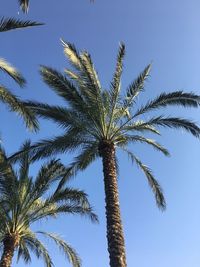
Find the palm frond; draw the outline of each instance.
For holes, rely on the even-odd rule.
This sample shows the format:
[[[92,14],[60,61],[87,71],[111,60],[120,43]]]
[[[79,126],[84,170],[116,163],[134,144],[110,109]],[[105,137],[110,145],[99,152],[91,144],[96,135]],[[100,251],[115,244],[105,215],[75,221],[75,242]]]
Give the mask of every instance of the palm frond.
[[[78,171],[82,171],[85,169],[99,156],[98,151],[98,144],[96,143],[92,143],[94,144],[89,144],[84,146],[82,149],[81,153],[76,157],[75,156],[74,162],[71,163],[68,169],[68,170],[59,183],[58,188],[58,189],[62,188],[62,187],[69,178],[74,176],[76,175]]]
[[[24,258],[22,259],[26,262],[24,263],[30,263],[31,261],[31,257],[28,249],[22,240],[21,239],[19,244],[17,258],[17,263],[19,262],[20,258]]]
[[[25,106],[20,100],[20,99],[13,94],[12,94],[10,90],[2,86],[0,86],[0,101],[1,101],[7,105],[11,111],[15,112],[21,117],[22,117],[27,127],[28,128],[33,131],[34,131],[38,130],[39,126],[38,127],[38,122],[34,115],[32,111]]]
[[[64,48],[64,52],[72,66],[75,68],[78,73],[78,74],[75,73],[67,70],[66,73],[73,79],[77,81],[81,88],[80,89],[84,96],[87,100],[91,98],[97,100],[100,95],[101,86],[98,77],[97,73],[95,69],[89,53],[85,51],[86,52],[79,53],[76,49],[74,45],[61,39],[62,44]],[[84,91],[82,90],[85,89]]]
[[[159,116],[151,119],[147,122],[149,125],[166,127],[178,129],[182,129],[190,133],[196,137],[199,137],[200,135],[200,128],[193,122],[189,120],[181,118],[175,117],[167,117]]]
[[[162,189],[158,182],[153,175],[152,170],[151,172],[150,168],[145,165],[131,152],[127,150],[125,150],[132,161],[133,163],[134,161],[143,172],[144,173],[153,192],[154,193],[157,205],[161,210],[164,210],[166,208],[166,204]]]
[[[170,106],[174,106],[193,107],[198,107],[200,103],[200,96],[195,94],[191,92],[190,93],[186,93],[182,91],[174,91],[176,92],[168,93],[163,93],[154,100],[148,102],[145,106],[140,108],[135,114],[134,117],[145,113],[150,111],[154,109],[157,109],[163,107]]]
[[[58,206],[55,208],[46,212],[42,212],[36,219],[37,220],[39,220],[48,216],[50,216],[58,214],[65,213],[74,215],[78,215],[89,218],[93,223],[98,223],[98,218],[96,214],[93,211],[92,207],[82,206],[81,206],[77,204],[71,205],[67,204],[63,204],[63,205]]]
[[[46,83],[60,96],[66,101],[69,101],[67,102],[73,106],[71,107],[76,107],[80,105],[84,105],[84,102],[81,96],[74,85],[64,76],[56,70],[45,66],[41,66],[40,71],[40,73],[45,83]]]
[[[19,160],[20,169],[19,170],[19,177],[20,181],[22,181],[28,177],[29,170],[29,166],[31,162],[31,157],[30,153],[24,153]],[[20,146],[20,150],[28,151],[30,149],[31,145],[31,141],[29,140],[25,140],[21,147]]]
[[[123,111],[124,111],[134,103],[134,101],[140,92],[143,91],[144,87],[144,84],[149,75],[151,68],[151,64],[149,64],[139,75],[128,87],[126,91],[126,94],[125,99],[123,103],[123,108],[122,106]]]
[[[107,130],[107,135],[108,137],[109,133],[111,127],[112,122],[113,124],[113,119],[116,108],[119,101],[119,97],[120,89],[121,78],[123,67],[123,59],[125,55],[125,45],[122,43],[121,42],[118,53],[117,58],[116,68],[114,73],[109,92],[109,109],[110,107],[109,116],[109,120]]]
[[[73,135],[65,134],[66,135],[61,135],[54,138],[41,140],[42,141],[38,142],[31,147],[31,150],[35,153],[35,157],[34,155],[33,160],[37,160],[40,159],[54,155],[54,156],[60,153],[63,153],[72,151],[76,149],[81,146],[85,142],[87,142],[87,140],[78,138],[78,137]]]
[[[131,124],[124,126],[122,131],[124,132],[122,133],[129,132],[133,132],[135,131],[144,132],[148,131],[158,135],[160,135],[159,131],[154,127],[153,126],[148,124],[148,122],[141,120],[139,120]]]
[[[63,40],[62,38],[61,41],[61,42],[64,48],[64,53],[69,60],[69,61],[73,68],[74,67],[77,71],[81,72],[82,70],[82,63],[80,58],[79,53],[76,49],[76,47],[72,44]]]
[[[85,51],[86,52],[81,53],[80,56],[82,63],[83,66],[89,80],[89,84],[87,81],[87,85],[89,85],[90,92],[97,100],[101,90],[101,85],[99,80],[98,75],[96,71],[90,55],[89,53]]]
[[[45,247],[40,240],[38,240],[34,234],[29,234],[24,237],[24,242],[25,242],[27,247],[38,257],[36,258],[43,258],[44,262],[46,266],[47,267],[53,267],[53,263],[48,251]]]
[[[24,86],[26,82],[24,78],[19,71],[4,59],[0,58],[0,70],[4,71],[6,73],[16,82],[21,86]]]
[[[169,151],[160,144],[155,141],[156,140],[151,139],[138,135],[126,135],[125,138],[126,141],[131,143],[138,142],[145,143],[150,145],[155,149],[161,152],[166,156],[169,156],[170,155]]]
[[[4,18],[4,17],[0,19],[0,32],[3,32],[15,29],[30,27],[35,26],[39,26],[44,25],[43,23],[39,23],[34,21],[27,20],[25,21],[13,18]]]
[[[57,235],[52,233],[43,232],[41,231],[36,232],[40,234],[41,234],[53,240],[59,248],[67,257],[69,261],[72,265],[74,267],[80,267],[81,265],[81,260],[78,255],[74,248],[73,248]]]
[[[68,201],[72,203],[83,205],[85,207],[89,207],[88,196],[84,191],[71,188],[59,188],[61,189],[56,189],[56,190],[53,195],[49,198],[48,197],[47,202],[54,203],[59,203],[65,201],[65,202]]]
[[[58,160],[53,159],[48,162],[42,165],[35,180],[33,185],[32,196],[35,196],[33,197],[38,198],[42,196],[49,188],[52,183],[58,180],[64,176],[67,170],[67,168]]]
[[[123,61],[125,54],[125,46],[122,42],[119,47],[119,51],[118,52],[116,66],[115,70],[111,84],[110,93],[110,106],[112,107],[116,105],[116,103],[120,90],[120,85],[121,77],[123,69]]]
[[[8,200],[11,196],[14,198],[16,190],[16,174],[12,166],[9,162],[6,154],[3,148],[0,145],[0,195],[3,196],[8,196]]]
[[[32,145],[28,151],[26,150],[20,150],[9,157],[9,161],[13,163],[19,161],[21,157],[25,154],[30,151],[32,155],[32,161],[34,161],[48,157],[53,156],[55,156],[60,153],[70,152],[79,147],[84,143],[88,143],[88,139],[82,139],[77,136],[75,138],[74,134],[68,135],[67,133],[64,135],[56,136],[56,137],[49,139],[45,139],[38,142]]]
[[[93,118],[93,124],[97,124],[102,130],[104,133],[105,116],[104,112],[104,108],[102,104],[101,91],[101,85],[99,81],[98,76],[91,58],[90,54],[86,51],[79,53],[76,49],[74,45],[61,40],[64,47],[64,52],[72,66],[75,68],[76,72],[69,70],[65,70],[65,72],[69,78],[75,82],[77,88],[85,103],[83,111],[79,109],[83,114],[88,113],[90,119]]]
[[[93,134],[95,132],[95,128],[91,125],[91,122],[89,122],[85,121],[84,117],[80,116],[80,114],[76,112],[72,109],[68,109],[64,107],[58,106],[54,106],[37,102],[28,101],[22,103],[29,108],[39,117],[51,120],[67,131],[68,129],[72,129],[72,127],[83,134],[87,132],[87,127],[90,123]]]

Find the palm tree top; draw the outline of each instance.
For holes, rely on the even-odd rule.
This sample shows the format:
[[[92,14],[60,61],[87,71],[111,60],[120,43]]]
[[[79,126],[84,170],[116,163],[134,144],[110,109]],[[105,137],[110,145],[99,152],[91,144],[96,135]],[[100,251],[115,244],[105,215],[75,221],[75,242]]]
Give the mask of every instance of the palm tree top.
[[[152,64],[147,65],[137,78],[132,81],[125,91],[121,91],[121,79],[123,68],[123,62],[125,54],[125,45],[120,43],[115,70],[110,84],[109,89],[103,89],[101,85],[90,55],[87,51],[79,52],[73,44],[66,42],[62,40],[65,54],[69,61],[71,68],[65,70],[63,74],[52,68],[45,66],[41,66],[40,72],[44,82],[52,88],[65,102],[66,106],[56,106],[30,101],[25,103],[40,117],[51,120],[59,125],[63,130],[63,134],[52,138],[41,140],[32,146],[32,150],[35,154],[35,159],[72,151],[80,151],[68,169],[70,169],[69,175],[76,174],[77,171],[85,169],[88,165],[101,155],[101,151],[104,146],[110,145],[121,149],[128,154],[129,158],[140,167],[145,174],[150,185],[155,195],[158,206],[165,209],[165,203],[161,188],[148,167],[140,161],[138,157],[129,150],[129,144],[139,143],[143,143],[151,146],[165,155],[169,155],[168,150],[151,138],[147,138],[145,134],[152,133],[156,135],[160,134],[159,127],[164,127],[182,129],[190,133],[196,137],[200,137],[200,128],[193,122],[184,118],[159,115],[160,116],[150,115],[152,111],[170,106],[191,107],[197,108],[200,103],[200,96],[192,92],[177,91],[168,93],[164,92],[154,99],[150,100],[144,105],[138,107],[138,96],[144,89],[145,82],[149,75]],[[10,158],[16,158],[22,151]]]
[[[37,237],[37,233],[42,234],[51,239],[60,247],[74,267],[80,267],[80,260],[74,249],[70,246],[57,235],[40,231],[35,233],[31,229],[31,225],[36,222],[43,219],[54,218],[60,214],[77,214],[88,217],[94,222],[97,222],[97,217],[93,212],[91,207],[88,201],[87,194],[80,190],[64,186],[60,189],[56,189],[52,190],[51,186],[57,182],[66,173],[66,169],[62,163],[58,160],[53,159],[42,165],[35,179],[29,176],[29,169],[32,162],[31,153],[25,155],[20,159],[18,171],[8,161],[5,151],[1,147],[0,152],[0,213],[1,217],[0,226],[0,243],[6,242],[8,239],[12,239],[18,252],[18,260],[21,256],[26,262],[30,262],[31,258],[29,252],[32,251],[39,257],[43,258],[47,267],[54,266],[46,248]],[[27,150],[30,146],[30,142],[28,141],[23,144],[22,148]]]

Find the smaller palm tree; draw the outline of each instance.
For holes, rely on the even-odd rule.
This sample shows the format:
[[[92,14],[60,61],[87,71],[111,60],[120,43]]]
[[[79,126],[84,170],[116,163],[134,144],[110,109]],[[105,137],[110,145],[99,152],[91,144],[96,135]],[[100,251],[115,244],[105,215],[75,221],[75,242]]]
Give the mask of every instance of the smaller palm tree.
[[[46,266],[49,267],[53,266],[52,260],[46,248],[37,236],[41,234],[53,240],[56,244],[64,253],[74,267],[79,267],[81,264],[80,259],[75,250],[57,235],[41,231],[37,232],[33,232],[30,227],[34,223],[43,219],[53,218],[62,213],[83,215],[89,217],[93,222],[97,222],[97,216],[93,213],[86,194],[82,191],[67,187],[60,189],[50,190],[51,186],[60,178],[62,177],[66,171],[65,167],[57,160],[53,159],[49,162],[43,165],[36,176],[35,180],[29,176],[29,168],[32,161],[30,153],[22,157],[19,163],[19,170],[15,171],[13,166],[8,161],[4,149],[0,148],[0,243],[3,247],[3,251],[0,262],[0,267],[10,267],[15,250],[18,254],[17,259],[23,258],[26,263],[31,261],[30,251],[36,254],[37,258],[43,258]],[[26,149],[30,147],[30,142],[26,141],[22,147]]]
[[[38,129],[38,123],[32,111],[24,105],[20,99],[16,96],[6,87],[0,83],[0,101],[8,106],[10,110],[15,112],[22,117],[25,122],[26,125],[29,129],[34,130]],[[25,85],[26,81],[25,80],[18,70],[10,64],[5,60],[1,58],[0,59],[0,71],[2,71],[9,75],[21,88]]]

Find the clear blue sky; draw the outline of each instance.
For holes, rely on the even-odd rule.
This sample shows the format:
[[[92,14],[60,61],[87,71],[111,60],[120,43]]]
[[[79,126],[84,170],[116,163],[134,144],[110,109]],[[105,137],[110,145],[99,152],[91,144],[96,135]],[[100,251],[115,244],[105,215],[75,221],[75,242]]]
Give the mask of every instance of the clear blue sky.
[[[0,34],[0,56],[5,58],[20,69],[28,81],[27,88],[21,90],[2,74],[3,82],[24,99],[31,99],[43,101],[50,103],[61,103],[59,99],[43,84],[38,73],[39,64],[51,66],[62,71],[67,64],[59,39],[61,37],[68,41],[75,43],[78,48],[87,50],[91,53],[103,85],[107,86],[112,75],[119,41],[124,41],[127,49],[122,86],[125,87],[149,62],[153,62],[153,68],[146,86],[146,93],[140,96],[141,102],[158,94],[163,91],[184,90],[200,93],[200,4],[198,0],[171,0],[167,1],[153,0],[96,0],[93,5],[87,0],[61,0],[57,1],[43,0],[32,0],[28,16],[21,14],[17,5],[17,0],[3,0],[1,4],[0,15],[35,20],[47,23],[42,27],[14,31]],[[152,150],[141,145],[133,148],[145,163],[153,169],[164,190],[167,201],[167,210],[163,213],[157,209],[153,196],[142,173],[125,158],[123,154],[119,154],[120,162],[120,173],[119,182],[121,209],[126,241],[127,258],[128,266],[151,267],[199,267],[200,261],[200,156],[200,142],[188,134],[179,131],[162,130],[163,136],[157,140],[170,149],[171,157],[167,158]],[[105,229],[103,184],[101,162],[97,162],[86,171],[78,176],[71,184],[87,191],[100,220],[100,225],[92,225],[88,220],[70,216],[63,216],[54,221],[42,222],[34,226],[35,229],[43,229],[59,233],[77,249],[83,261],[83,267],[108,267],[108,259]],[[4,146],[10,153],[16,151],[23,140],[29,137],[35,140],[55,134],[59,131],[56,126],[41,120],[41,131],[36,135],[30,135],[16,115],[9,113],[1,104],[0,119],[0,131]],[[177,114],[192,119],[200,124],[200,110],[167,109],[163,114],[172,115]],[[55,261],[55,266],[70,266],[52,244],[48,245]],[[69,164],[72,158],[70,154],[61,157],[64,163]],[[32,266],[42,266],[43,263],[33,260]],[[33,175],[36,171],[37,165],[32,169]],[[19,265],[24,266],[22,260]],[[13,266],[19,266],[14,262]]]

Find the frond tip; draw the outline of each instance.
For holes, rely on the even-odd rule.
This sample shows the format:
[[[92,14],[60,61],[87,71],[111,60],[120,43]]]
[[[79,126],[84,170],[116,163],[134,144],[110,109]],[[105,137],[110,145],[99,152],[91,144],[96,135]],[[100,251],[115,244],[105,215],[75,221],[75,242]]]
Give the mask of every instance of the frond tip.
[[[137,165],[142,171],[145,175],[148,181],[149,185],[151,188],[155,196],[156,201],[158,208],[162,209],[160,210],[165,210],[166,208],[166,204],[162,189],[158,182],[153,175],[153,174],[149,167],[148,167],[140,161],[138,157],[137,157],[130,151],[126,149],[123,150],[128,154],[128,156],[132,162],[137,164]]]
[[[68,244],[57,235],[56,234],[44,232],[41,231],[37,233],[39,233],[53,240],[59,248],[67,257],[69,261],[72,265],[74,267],[80,267],[81,265],[81,260],[78,255],[76,251]]]
[[[24,13],[28,13],[29,7],[29,0],[18,0],[19,4],[21,8]]]

